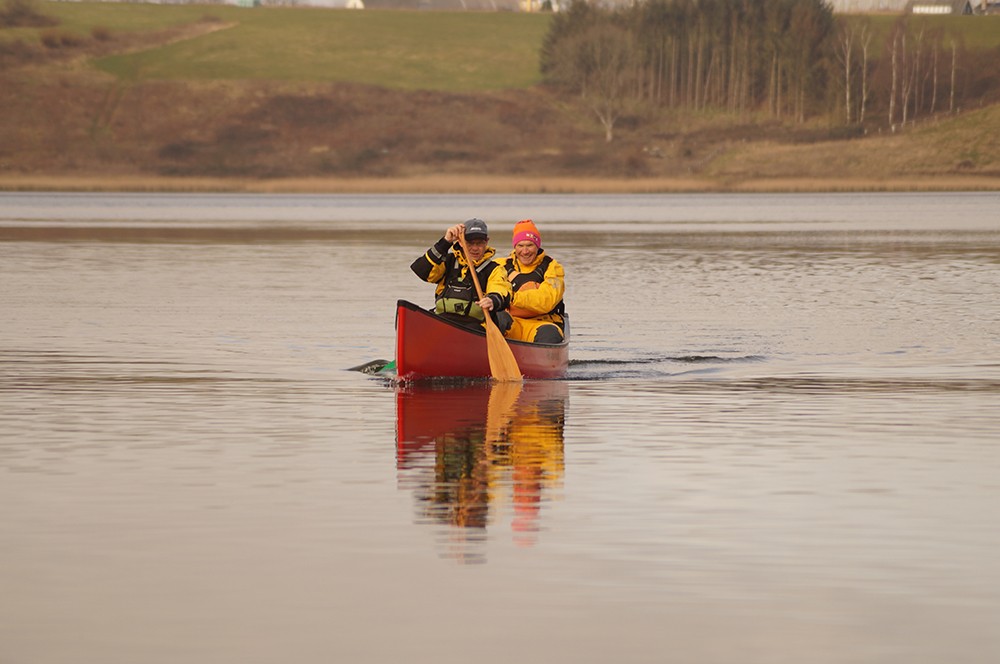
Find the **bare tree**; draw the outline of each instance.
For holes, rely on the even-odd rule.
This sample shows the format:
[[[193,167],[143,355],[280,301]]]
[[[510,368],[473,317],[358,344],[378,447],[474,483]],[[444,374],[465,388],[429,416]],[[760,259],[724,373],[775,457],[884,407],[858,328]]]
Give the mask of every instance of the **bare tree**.
[[[888,110],[888,123],[891,129],[895,127],[895,110],[899,77],[900,57],[899,53],[900,49],[899,45],[901,36],[899,29],[891,36],[891,83]]]
[[[615,125],[624,113],[637,102],[636,84],[642,75],[638,68],[635,41],[629,30],[610,22],[592,22],[575,34],[564,37],[552,49],[552,62],[549,72],[550,79],[579,94],[586,105],[596,116],[604,129],[606,142],[612,142]]]
[[[869,53],[872,37],[870,25],[867,21],[861,25],[859,33],[861,48],[861,97],[858,115],[858,120],[859,124],[864,124],[865,117],[870,90],[869,73],[870,66]]]
[[[801,122],[828,102],[826,81],[833,71],[836,20],[826,0],[647,0],[626,4],[609,5],[587,0],[578,0],[554,17],[542,48],[542,71],[548,82],[566,85],[593,102],[596,89],[621,88],[624,102],[693,110],[717,109],[739,114],[754,108],[766,108],[774,117],[792,117]],[[868,102],[870,64],[867,49],[872,34],[867,27],[848,33],[850,39],[841,71],[846,81],[841,103],[851,123],[860,118],[859,104]],[[611,64],[626,59],[620,44],[630,44],[630,74],[623,75],[616,65],[597,67],[598,56]],[[619,46],[610,49],[609,37],[595,41],[595,26],[615,26],[621,33],[611,41]],[[602,123],[613,115],[602,111]],[[611,82],[608,71],[617,71]]]
[[[951,43],[952,58],[951,63],[950,90],[949,109],[950,114],[955,112],[955,94],[956,82],[957,60],[957,46],[955,40],[952,38]]]
[[[843,81],[845,112],[845,119],[847,124],[851,123],[853,118],[852,95],[854,64],[852,59],[854,51],[855,35],[853,26],[842,24],[837,33],[835,54],[840,64]]]
[[[911,54],[909,59],[912,94],[912,120],[916,120],[923,105],[923,92],[924,88],[921,75],[924,56],[924,30],[920,29],[912,40]]]
[[[939,46],[938,41],[934,43],[932,55],[932,92],[930,104],[930,114],[933,115],[936,110],[938,90],[939,73],[938,69],[939,55]]]
[[[583,35],[579,45],[588,64],[586,77],[584,81],[584,98],[604,128],[606,142],[612,142],[615,125],[626,110],[631,106],[629,92],[635,77],[633,40],[630,34],[622,28],[609,24],[595,27]]]
[[[899,50],[900,59],[899,78],[900,105],[902,116],[900,125],[905,126],[908,120],[909,100],[913,84],[907,46],[907,35],[905,31],[901,35],[901,46]]]

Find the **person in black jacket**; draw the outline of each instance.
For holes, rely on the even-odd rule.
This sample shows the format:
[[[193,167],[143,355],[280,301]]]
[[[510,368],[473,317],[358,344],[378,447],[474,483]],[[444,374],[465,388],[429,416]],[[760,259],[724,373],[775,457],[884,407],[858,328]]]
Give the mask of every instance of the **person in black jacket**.
[[[474,218],[448,228],[442,238],[411,264],[412,271],[423,280],[436,284],[434,310],[436,314],[469,326],[478,326],[484,324],[484,308],[495,313],[505,310],[510,304],[511,286],[502,267],[493,260],[496,252],[489,244],[488,227],[482,219]],[[485,298],[479,298],[469,270],[470,263],[475,268]],[[469,250],[469,257],[465,256],[458,241],[463,233]]]

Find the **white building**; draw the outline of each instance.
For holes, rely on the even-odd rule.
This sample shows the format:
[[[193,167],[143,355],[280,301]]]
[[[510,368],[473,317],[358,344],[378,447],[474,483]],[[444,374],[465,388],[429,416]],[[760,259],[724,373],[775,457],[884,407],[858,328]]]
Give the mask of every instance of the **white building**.
[[[827,2],[835,13],[857,14],[878,13],[891,13],[902,14],[910,0],[827,0]]]
[[[935,15],[971,15],[974,13],[971,0],[959,0],[955,1],[943,0],[913,0],[910,5],[909,9],[910,13],[916,14]]]
[[[835,13],[854,14],[867,14],[876,13],[899,14],[911,13],[917,14],[960,15],[970,15],[979,12],[985,13],[987,2],[983,0],[826,0]]]
[[[299,6],[350,9],[364,9],[365,7],[363,0],[297,0],[295,4]]]

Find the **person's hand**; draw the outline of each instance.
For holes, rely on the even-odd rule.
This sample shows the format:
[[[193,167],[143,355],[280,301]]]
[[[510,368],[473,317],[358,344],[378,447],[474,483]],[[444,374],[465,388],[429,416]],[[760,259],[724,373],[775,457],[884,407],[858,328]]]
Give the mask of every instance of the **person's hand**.
[[[453,243],[459,240],[460,237],[464,235],[465,226],[461,223],[448,228],[444,236],[447,241]]]
[[[489,296],[485,296],[478,301],[479,306],[485,311],[490,312],[494,307],[494,302]]]

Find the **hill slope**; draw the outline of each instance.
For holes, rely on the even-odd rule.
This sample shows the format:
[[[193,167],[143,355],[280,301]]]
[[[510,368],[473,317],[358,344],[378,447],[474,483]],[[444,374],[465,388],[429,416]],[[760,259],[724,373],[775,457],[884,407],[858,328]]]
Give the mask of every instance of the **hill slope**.
[[[285,9],[272,14],[227,7],[128,5],[60,5],[64,30],[77,30],[79,43],[51,49],[6,49],[0,82],[0,187],[229,188],[336,190],[672,190],[679,189],[1000,188],[1000,107],[990,107],[912,127],[896,135],[834,140],[838,127],[792,125],[700,115],[663,115],[625,118],[612,144],[606,144],[598,124],[577,101],[538,86],[530,48],[539,45],[546,18],[520,15],[385,12],[374,34],[349,11]],[[401,44],[391,66],[367,75],[375,55],[361,52],[363,44],[378,39]],[[439,27],[404,40],[399,34],[423,21]],[[286,27],[267,33],[255,17],[267,15]],[[373,79],[394,77],[394,83],[351,82],[351,77]],[[341,36],[315,41],[336,23]],[[111,36],[89,38],[98,24]],[[234,75],[242,61],[248,62],[246,78]],[[314,53],[311,66],[290,66]],[[319,81],[325,71],[338,82]]]

